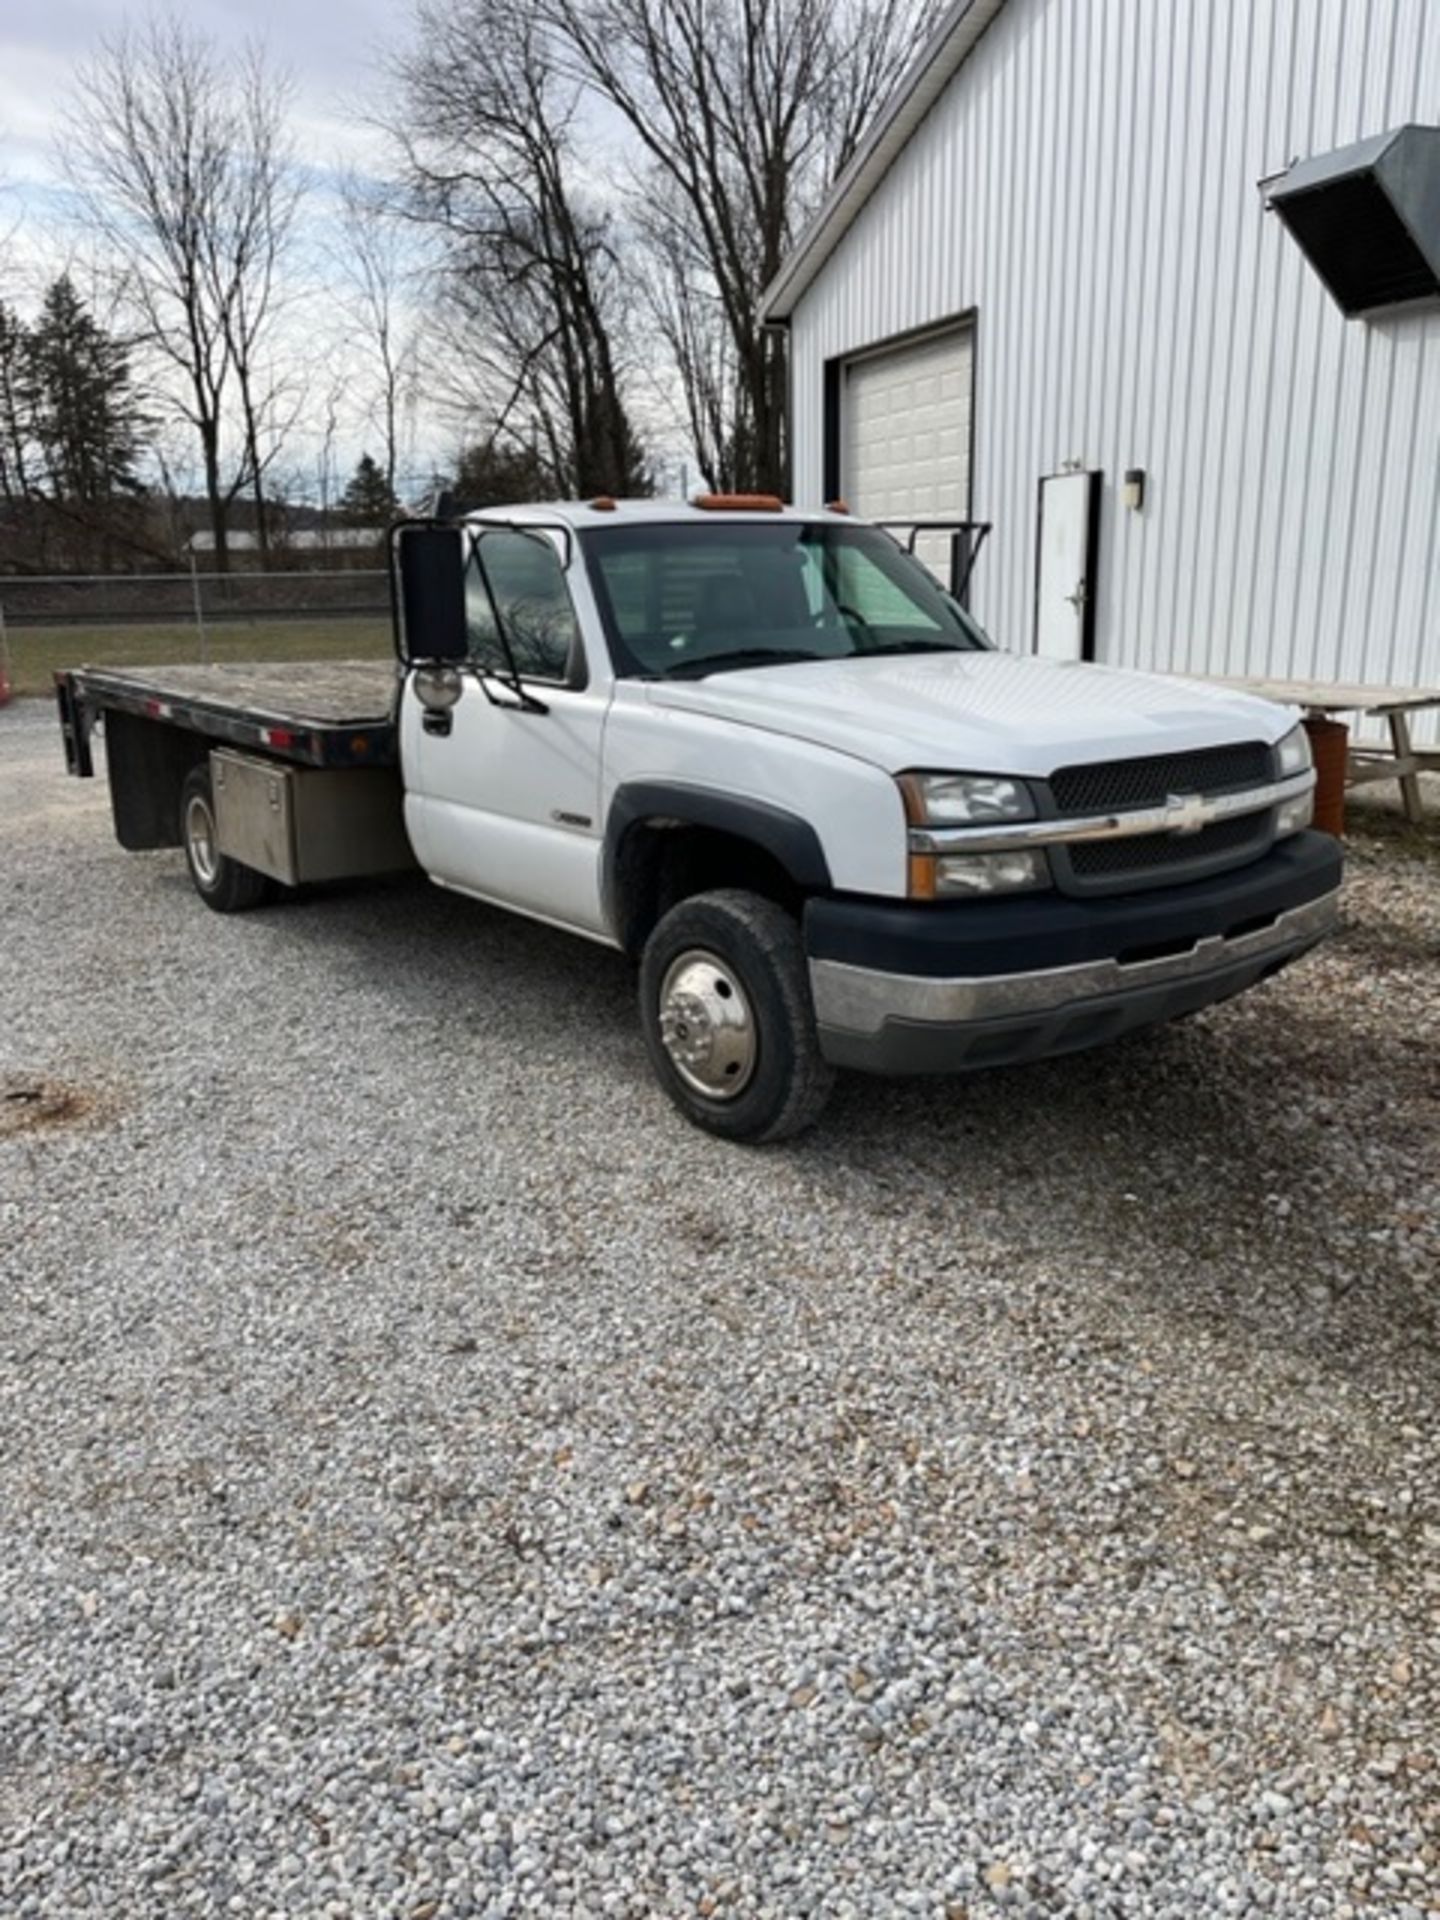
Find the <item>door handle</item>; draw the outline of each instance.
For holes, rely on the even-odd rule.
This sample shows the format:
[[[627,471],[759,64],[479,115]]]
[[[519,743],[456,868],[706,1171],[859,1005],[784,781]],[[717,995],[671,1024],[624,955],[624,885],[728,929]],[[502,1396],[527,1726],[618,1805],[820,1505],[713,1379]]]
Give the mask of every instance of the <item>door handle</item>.
[[[422,720],[422,728],[426,734],[436,736],[449,736],[452,731],[452,713],[448,710],[441,711],[425,711]]]
[[[1088,581],[1082,577],[1073,592],[1063,597],[1077,612],[1082,609],[1088,598]]]

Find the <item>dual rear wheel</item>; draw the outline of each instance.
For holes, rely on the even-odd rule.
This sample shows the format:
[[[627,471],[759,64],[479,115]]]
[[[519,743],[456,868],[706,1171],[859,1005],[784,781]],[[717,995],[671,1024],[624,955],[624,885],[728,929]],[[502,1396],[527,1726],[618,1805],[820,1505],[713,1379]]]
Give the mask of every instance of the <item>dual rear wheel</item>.
[[[180,806],[180,835],[193,885],[203,901],[214,911],[227,913],[247,910],[264,902],[274,891],[269,877],[219,852],[213,790],[208,762],[193,767],[183,783]]]

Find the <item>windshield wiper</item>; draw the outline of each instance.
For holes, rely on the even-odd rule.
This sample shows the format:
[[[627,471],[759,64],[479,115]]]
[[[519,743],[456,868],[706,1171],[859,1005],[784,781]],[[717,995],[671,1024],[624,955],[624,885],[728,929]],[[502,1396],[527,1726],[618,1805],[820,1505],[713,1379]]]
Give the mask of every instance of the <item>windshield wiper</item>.
[[[683,661],[664,670],[662,678],[703,677],[711,673],[756,665],[811,663],[822,657],[808,651],[792,649],[747,648],[728,651],[691,661]]]

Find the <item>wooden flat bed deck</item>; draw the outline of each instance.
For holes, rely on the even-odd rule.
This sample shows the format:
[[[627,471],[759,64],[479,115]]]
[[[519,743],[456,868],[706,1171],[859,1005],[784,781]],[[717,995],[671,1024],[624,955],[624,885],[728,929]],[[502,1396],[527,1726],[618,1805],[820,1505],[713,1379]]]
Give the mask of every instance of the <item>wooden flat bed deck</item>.
[[[383,660],[90,669],[81,667],[56,676],[61,718],[73,771],[88,771],[88,731],[95,718],[113,709],[306,766],[392,766],[396,759],[396,668]]]

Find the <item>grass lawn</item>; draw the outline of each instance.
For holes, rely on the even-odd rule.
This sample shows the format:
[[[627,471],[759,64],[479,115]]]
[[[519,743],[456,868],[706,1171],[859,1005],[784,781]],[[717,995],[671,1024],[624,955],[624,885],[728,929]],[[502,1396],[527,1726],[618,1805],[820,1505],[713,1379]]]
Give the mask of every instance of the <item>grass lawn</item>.
[[[77,666],[140,666],[200,662],[204,656],[193,623],[7,628],[11,680],[16,696],[49,694],[55,669]],[[209,657],[214,663],[390,657],[391,634],[388,620],[381,616],[312,619],[231,621],[207,627]]]

